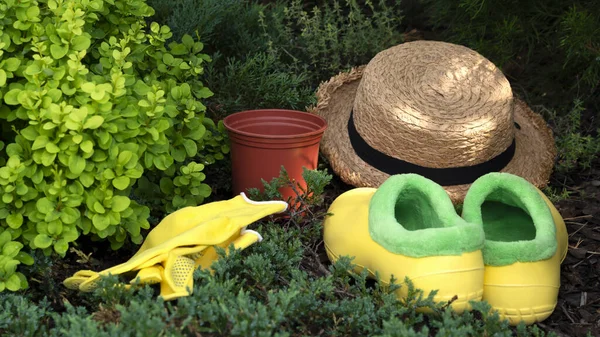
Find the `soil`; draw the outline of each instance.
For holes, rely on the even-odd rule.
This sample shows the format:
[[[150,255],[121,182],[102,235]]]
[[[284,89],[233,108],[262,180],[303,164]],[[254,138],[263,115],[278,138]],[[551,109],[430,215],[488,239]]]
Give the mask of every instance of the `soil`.
[[[565,221],[569,235],[569,252],[562,264],[561,275],[561,288],[559,294],[558,304],[553,314],[546,320],[538,325],[548,331],[553,331],[560,336],[585,336],[588,332],[593,336],[600,336],[600,192],[600,164],[596,169],[592,170],[591,179],[584,181],[573,187],[567,188],[574,193],[571,198],[556,203],[557,208],[563,217]]]

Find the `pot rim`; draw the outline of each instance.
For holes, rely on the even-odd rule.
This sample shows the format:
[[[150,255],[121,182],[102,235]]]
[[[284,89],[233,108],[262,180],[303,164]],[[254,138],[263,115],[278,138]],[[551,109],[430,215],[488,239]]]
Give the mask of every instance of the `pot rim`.
[[[249,137],[265,139],[290,139],[303,137],[318,136],[322,135],[328,127],[328,123],[323,117],[307,112],[297,110],[283,109],[256,109],[252,110],[246,110],[237,112],[227,116],[223,119],[223,123],[226,129],[230,132]],[[299,120],[308,121],[308,118],[320,122],[322,125],[317,130],[293,135],[267,135],[243,131],[234,128],[229,124],[230,120],[241,115],[256,113],[258,112],[283,112],[287,114],[294,114],[297,116],[310,116],[307,118],[296,118]],[[292,116],[291,119],[295,119]]]

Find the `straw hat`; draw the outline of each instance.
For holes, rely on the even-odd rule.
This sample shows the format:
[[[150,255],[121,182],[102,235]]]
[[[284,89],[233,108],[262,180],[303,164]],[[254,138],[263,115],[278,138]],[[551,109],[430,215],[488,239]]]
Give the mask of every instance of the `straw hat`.
[[[338,75],[321,85],[317,92],[318,104],[310,110],[326,119],[329,126],[322,139],[321,149],[335,171],[346,183],[359,187],[379,187],[391,174],[417,173],[434,180],[445,188],[455,204],[461,203],[471,183],[480,176],[489,172],[508,172],[524,178],[539,188],[546,186],[553,167],[556,151],[552,133],[542,117],[533,111],[522,101],[514,97],[509,82],[495,65],[478,53],[466,47],[439,41],[415,41],[401,44],[380,52],[366,65]]]

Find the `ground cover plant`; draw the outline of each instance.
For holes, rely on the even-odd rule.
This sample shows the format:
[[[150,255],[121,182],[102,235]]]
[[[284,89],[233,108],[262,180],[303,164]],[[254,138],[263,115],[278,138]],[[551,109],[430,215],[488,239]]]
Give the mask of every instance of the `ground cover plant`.
[[[384,1],[100,0],[81,1],[67,0],[5,1],[0,6],[0,96],[0,277],[6,289],[0,293],[0,336],[82,335],[89,336],[167,335],[172,336],[290,336],[311,335],[440,336],[592,336],[600,334],[600,273],[597,267],[600,248],[600,141],[598,137],[598,74],[600,6],[590,1],[531,1],[525,6],[503,5],[481,0],[441,1]],[[287,219],[269,218],[252,225],[266,240],[216,262],[214,276],[198,269],[193,296],[166,303],[156,299],[157,289],[147,286],[133,292],[112,287],[116,279],[104,279],[105,288],[86,295],[65,289],[60,282],[79,269],[101,270],[125,261],[135,252],[145,233],[165,215],[183,206],[231,198],[227,142],[220,121],[227,114],[245,109],[276,107],[302,110],[315,103],[314,92],[318,84],[338,72],[365,63],[379,51],[402,42],[420,38],[441,39],[468,45],[501,66],[518,94],[546,116],[555,133],[560,155],[548,190],[568,225],[570,250],[562,268],[563,284],[555,313],[543,323],[530,327],[509,328],[483,302],[475,305],[473,312],[457,315],[414,288],[406,302],[397,302],[391,290],[361,276],[345,273],[352,261],[343,260],[331,266],[323,250],[320,224],[332,199],[350,188],[333,175],[326,160],[321,157],[319,170],[305,172],[312,197],[299,200],[301,207]],[[253,199],[277,199],[277,186],[290,183],[283,172],[280,178],[266,183],[265,192],[248,191]],[[419,306],[431,307],[433,314],[424,315],[414,311]],[[410,287],[398,279],[396,286]]]

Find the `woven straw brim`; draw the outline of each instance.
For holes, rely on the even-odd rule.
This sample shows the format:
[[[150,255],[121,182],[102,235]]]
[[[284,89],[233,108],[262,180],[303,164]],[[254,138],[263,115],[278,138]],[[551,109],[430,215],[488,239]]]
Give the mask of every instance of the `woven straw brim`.
[[[365,66],[361,66],[346,73],[341,73],[321,85],[317,92],[318,104],[308,110],[328,120],[328,128],[325,132],[320,146],[322,154],[328,159],[333,170],[344,182],[357,187],[379,187],[390,175],[369,165],[356,155],[350,143],[347,126],[357,89]],[[556,151],[553,135],[542,116],[532,111],[523,101],[516,99],[514,115],[515,122],[521,127],[516,130],[516,150],[513,158],[507,166],[500,171],[517,175],[524,178],[540,189],[546,186],[553,169]],[[470,184],[444,186],[454,204],[461,204]]]

